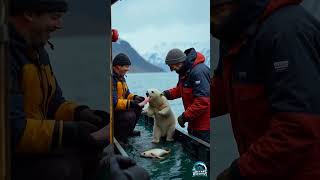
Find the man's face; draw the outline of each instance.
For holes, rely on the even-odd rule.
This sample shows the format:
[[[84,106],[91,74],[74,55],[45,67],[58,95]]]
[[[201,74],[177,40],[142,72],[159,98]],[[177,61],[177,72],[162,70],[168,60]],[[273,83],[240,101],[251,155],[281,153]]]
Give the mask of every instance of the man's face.
[[[218,34],[220,34],[225,25],[228,20],[233,14],[236,10],[237,6],[237,4],[233,2],[227,2],[217,5],[212,5],[210,10],[211,12],[210,25],[212,29],[211,32],[212,35],[216,37],[215,35]]]
[[[50,38],[52,33],[56,31],[57,29],[61,29],[62,27],[62,16],[65,14],[62,12],[46,12],[48,13],[39,14],[33,13],[29,16],[30,22],[30,40],[32,44],[32,45],[37,47],[45,45]]]
[[[173,71],[178,72],[182,67],[184,63],[182,62],[178,63],[169,65],[170,70]]]
[[[114,66],[114,68],[115,72],[121,76],[124,76],[130,69],[130,65],[126,65],[120,66],[121,65],[118,65]]]

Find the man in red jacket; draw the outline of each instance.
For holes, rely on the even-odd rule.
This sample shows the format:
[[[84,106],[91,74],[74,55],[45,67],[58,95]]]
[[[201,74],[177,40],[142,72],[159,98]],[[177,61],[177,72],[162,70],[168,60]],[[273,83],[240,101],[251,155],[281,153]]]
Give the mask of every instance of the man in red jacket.
[[[320,179],[320,94],[320,68],[319,64],[320,56],[320,23],[301,6],[299,0],[257,0],[253,1],[247,0],[238,1],[228,0],[215,0],[211,8],[211,34],[220,40],[220,54],[219,63],[213,79],[211,89],[212,103],[211,116],[216,117],[230,112],[233,131],[238,147],[240,157],[233,162],[230,167],[217,176],[219,180],[230,179],[284,179],[289,180]]]
[[[163,92],[167,99],[171,100],[176,99],[182,97],[183,102],[184,106],[185,112],[181,114],[178,118],[178,122],[181,127],[185,127],[185,122],[188,122],[188,132],[193,135],[209,143],[210,139],[210,89],[210,71],[208,67],[204,64],[205,58],[200,52],[196,52],[196,51],[193,47],[182,52],[180,49],[173,49],[169,51],[166,57],[166,63],[170,68],[171,71],[175,70],[178,75],[179,73],[179,79],[178,83],[176,87],[169,90]]]

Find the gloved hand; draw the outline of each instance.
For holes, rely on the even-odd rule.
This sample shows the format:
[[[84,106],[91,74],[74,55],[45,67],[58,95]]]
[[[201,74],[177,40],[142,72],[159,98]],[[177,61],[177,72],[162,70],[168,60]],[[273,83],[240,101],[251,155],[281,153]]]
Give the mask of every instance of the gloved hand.
[[[169,90],[166,90],[161,93],[168,99],[170,98],[170,94]]]
[[[98,127],[98,128],[102,128],[108,124],[109,122],[109,114],[103,111],[97,110],[91,110],[89,107],[85,106],[79,106],[75,109],[75,113],[74,118],[76,121],[85,121],[90,123]]]
[[[108,112],[100,110],[93,110],[93,113],[97,116],[98,116],[103,120],[102,123],[103,121],[103,126],[104,126],[110,123],[110,114]]]
[[[94,139],[92,135],[90,135],[91,133],[97,131],[98,129],[97,127],[87,122],[83,121],[64,121],[62,127],[63,127],[62,132],[62,147],[74,147],[74,146],[90,150],[98,150],[104,147],[104,143],[106,142],[97,141]],[[55,134],[59,136],[60,131],[59,130],[60,126],[60,122],[56,122],[55,129]]]
[[[185,121],[183,112],[178,118],[178,120],[177,118],[179,125],[183,128],[186,126],[184,125],[186,121]]]
[[[137,101],[139,103],[144,101],[146,99],[144,97],[136,95],[134,95],[133,100]]]
[[[149,175],[147,171],[141,167],[137,165],[135,161],[127,157],[122,156],[118,155],[115,155],[110,157],[110,172],[111,180],[148,180],[150,179]]]
[[[130,101],[130,108],[135,109],[139,109],[139,110],[143,109],[144,106],[140,106],[139,103],[141,103],[135,100],[132,101]]]

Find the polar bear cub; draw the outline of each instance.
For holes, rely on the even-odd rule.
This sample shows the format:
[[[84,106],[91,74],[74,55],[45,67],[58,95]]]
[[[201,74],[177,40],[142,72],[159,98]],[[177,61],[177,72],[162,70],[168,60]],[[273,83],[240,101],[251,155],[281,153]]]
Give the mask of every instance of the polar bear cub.
[[[174,114],[169,104],[167,98],[158,90],[153,88],[148,90],[146,94],[148,98],[149,96],[149,106],[145,109],[143,110],[142,114],[144,114],[150,117],[153,117],[154,119],[153,134],[153,138],[152,142],[155,143],[159,143],[160,139],[160,137],[166,137],[166,141],[171,141],[175,140],[173,138],[175,130],[176,124],[176,119]]]

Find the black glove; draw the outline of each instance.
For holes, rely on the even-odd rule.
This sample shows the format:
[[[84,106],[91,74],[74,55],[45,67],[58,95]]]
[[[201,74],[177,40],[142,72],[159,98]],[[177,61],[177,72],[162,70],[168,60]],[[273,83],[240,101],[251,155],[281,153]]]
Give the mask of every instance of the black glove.
[[[141,103],[135,100],[132,101],[130,101],[130,108],[135,109],[143,109],[144,106],[139,106],[139,103]]]
[[[144,101],[146,99],[144,97],[136,95],[134,95],[133,100],[134,100],[140,103]]]
[[[179,125],[183,128],[186,126],[184,125],[186,121],[185,120],[183,112],[178,118],[178,121]]]
[[[62,122],[56,122],[55,127],[54,133],[54,137],[56,142],[59,142],[59,136],[61,132],[62,132],[62,137],[61,141],[62,147],[79,147],[83,149],[94,150],[99,150],[104,147],[104,142],[100,142],[95,140],[90,134],[93,132],[97,131],[98,129],[97,127],[87,122],[83,121],[65,121],[61,127],[60,123]],[[63,127],[62,131],[60,129],[58,128]]]
[[[166,90],[162,92],[163,96],[165,96],[168,100],[170,98],[170,94],[169,90]]]
[[[90,123],[98,127],[98,128],[102,128],[108,124],[109,120],[109,114],[105,112],[92,110],[86,106],[79,106],[75,109],[75,113],[74,118],[76,121],[85,121]]]
[[[150,179],[149,175],[147,171],[141,167],[137,165],[135,161],[127,157],[122,156],[118,155],[115,155],[110,157],[110,174],[111,180],[148,180]]]
[[[103,126],[105,126],[110,123],[110,114],[108,112],[100,110],[94,110],[93,112],[95,115],[100,117],[103,121]]]

